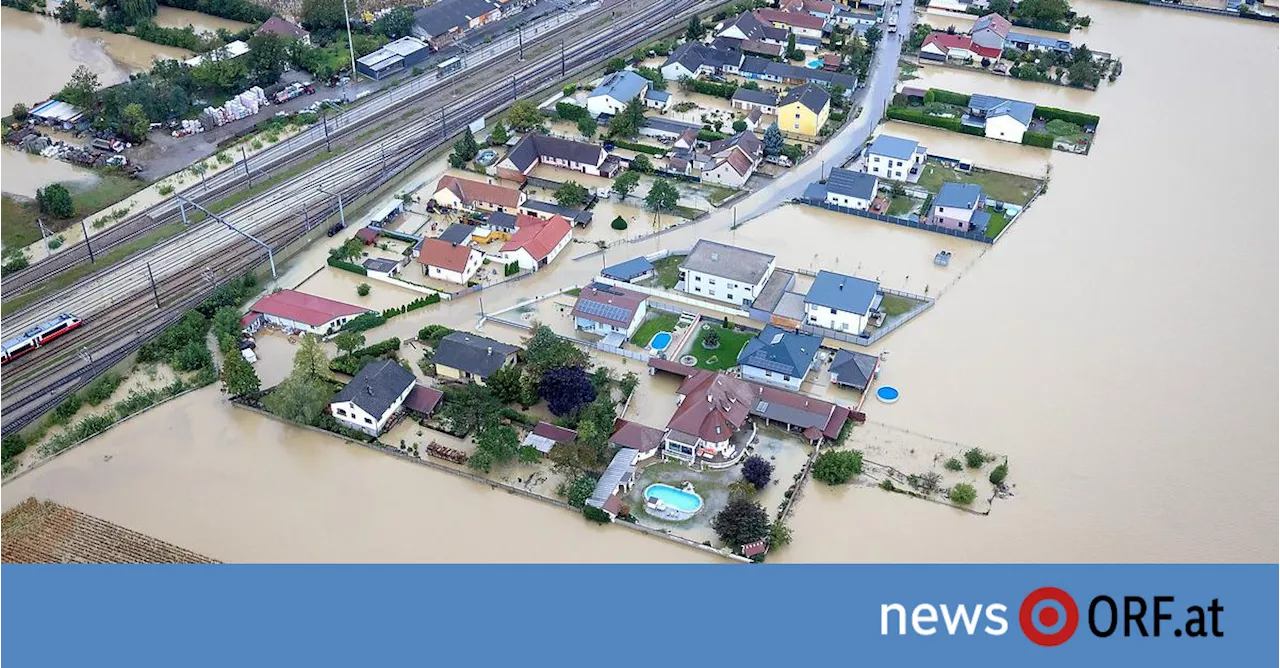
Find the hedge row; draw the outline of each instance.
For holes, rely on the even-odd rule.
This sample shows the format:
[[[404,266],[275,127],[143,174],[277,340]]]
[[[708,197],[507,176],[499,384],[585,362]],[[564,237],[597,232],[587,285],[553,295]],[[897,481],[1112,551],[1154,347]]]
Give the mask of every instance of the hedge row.
[[[658,147],[622,140],[615,139],[611,142],[617,147],[657,156],[665,154],[668,151],[664,148]]]
[[[886,116],[891,119],[901,121],[918,123],[941,128],[957,132],[963,132],[961,120],[957,118],[947,118],[928,115],[923,112],[901,107],[890,106],[886,112]]]
[[[440,302],[442,297],[438,294],[432,294],[425,297],[416,299],[409,303],[401,306],[387,309],[382,312],[382,317],[388,320],[394,317],[405,314],[411,311],[426,307]]]
[[[504,266],[504,276],[511,276],[519,273],[520,268],[518,261],[512,261]]]
[[[1034,117],[1045,121],[1056,120],[1063,120],[1080,126],[1091,125],[1096,126],[1101,118],[1095,115],[1048,107],[1036,106],[1033,115]]]
[[[925,103],[936,102],[968,107],[972,96],[953,92],[942,89],[930,89],[926,92],[925,99]]]
[[[386,318],[380,314],[372,313],[365,313],[349,321],[343,326],[341,331],[348,331],[355,332],[367,330],[385,324]]]
[[[330,370],[350,375],[354,375],[369,362],[388,357],[399,349],[401,343],[400,339],[394,337],[337,357],[330,362]]]
[[[723,84],[695,79],[686,80],[682,85],[687,89],[699,93],[728,99],[732,98],[738,87],[737,85],[728,83]]]
[[[572,103],[560,101],[556,103],[556,111],[558,116],[562,119],[572,121],[577,121],[583,118],[589,118],[588,111],[583,107]]]
[[[1052,134],[1031,131],[1027,131],[1023,133],[1022,144],[1036,147],[1049,148],[1053,147],[1054,138]]]
[[[328,265],[334,267],[362,275],[367,275],[367,271],[364,267],[345,261],[336,259],[331,257],[327,261]]]
[[[698,140],[706,142],[718,141],[726,138],[725,134],[705,129],[700,129],[697,135]]]

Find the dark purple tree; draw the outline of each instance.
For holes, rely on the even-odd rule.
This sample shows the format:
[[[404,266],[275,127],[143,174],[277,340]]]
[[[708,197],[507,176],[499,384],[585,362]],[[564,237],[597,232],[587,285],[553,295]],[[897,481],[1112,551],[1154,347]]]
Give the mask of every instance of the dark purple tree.
[[[548,370],[543,375],[540,386],[540,396],[548,402],[550,411],[555,415],[560,416],[571,414],[583,406],[592,402],[596,396],[596,391],[589,377],[583,368],[574,366]]]
[[[750,483],[758,490],[762,490],[770,481],[774,466],[758,455],[753,455],[744,460],[742,471],[742,478]]]

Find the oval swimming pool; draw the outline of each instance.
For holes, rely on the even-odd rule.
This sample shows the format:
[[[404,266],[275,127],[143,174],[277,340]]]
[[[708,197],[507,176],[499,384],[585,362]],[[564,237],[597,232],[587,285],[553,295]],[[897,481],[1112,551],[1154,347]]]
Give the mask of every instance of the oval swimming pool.
[[[672,340],[672,334],[669,332],[660,332],[655,334],[651,340],[649,347],[654,350],[660,352],[664,351],[670,344]]]
[[[899,399],[900,395],[899,391],[895,387],[889,386],[882,386],[876,390],[876,395],[877,399],[884,403],[894,403]]]
[[[657,483],[647,487],[644,493],[646,500],[655,499],[662,501],[668,507],[682,512],[692,514],[703,508],[703,499],[695,493],[689,492],[665,484]]]

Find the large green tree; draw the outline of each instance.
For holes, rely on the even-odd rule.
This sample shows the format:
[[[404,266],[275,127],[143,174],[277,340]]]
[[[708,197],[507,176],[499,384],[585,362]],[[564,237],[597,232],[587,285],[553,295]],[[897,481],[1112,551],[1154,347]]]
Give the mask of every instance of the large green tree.
[[[247,42],[250,50],[244,57],[247,61],[248,74],[259,86],[267,86],[275,83],[283,73],[289,61],[289,45],[287,40],[276,34],[256,34]]]
[[[542,374],[549,370],[566,367],[588,367],[590,363],[589,356],[574,344],[556,335],[549,327],[540,324],[535,327],[533,335],[525,342],[525,360],[530,371],[540,380]]]
[[[309,28],[346,28],[346,17],[344,10],[343,0],[303,0],[301,7],[301,18],[303,25]]]
[[[225,357],[221,374],[224,389],[230,396],[238,396],[259,391],[261,382],[253,367],[237,350]]]
[[[96,101],[96,95],[99,83],[97,75],[86,66],[81,65],[76,68],[71,77],[58,94],[57,98],[73,105],[85,109],[94,108]]]
[[[644,122],[644,106],[638,97],[628,102],[624,109],[610,120],[609,127],[610,136],[618,138],[630,138],[635,136]]]
[[[784,142],[784,138],[777,123],[775,122],[766,128],[763,138],[763,149],[766,156],[776,156],[782,153]]]
[[[408,36],[411,32],[415,22],[413,11],[406,7],[395,7],[374,22],[371,28],[376,32],[380,33],[392,39]]]
[[[471,384],[459,387],[446,389],[440,415],[450,423],[454,432],[460,434],[469,433],[483,429],[496,422],[501,413],[502,404],[487,387]]]
[[[39,210],[44,213],[54,217],[63,219],[70,218],[76,213],[73,200],[69,190],[63,184],[55,183],[36,191],[36,198]]]
[[[134,142],[140,142],[145,138],[150,128],[150,122],[142,105],[138,103],[131,103],[123,108],[119,129],[127,138]]]
[[[1014,13],[1014,17],[1037,28],[1054,28],[1063,22],[1070,11],[1070,6],[1067,0],[1020,0]]]
[[[157,11],[157,4],[156,0],[111,0],[124,19],[126,24],[133,25],[149,19],[155,15]]]
[[[468,464],[473,468],[487,473],[494,466],[499,466],[509,463],[518,456],[520,449],[520,441],[517,433],[509,426],[491,426],[484,429],[477,441],[476,452],[468,459]]]
[[[319,338],[313,334],[305,334],[301,339],[295,353],[291,375],[295,375],[306,381],[325,381],[331,377],[329,369],[330,361]]]
[[[329,387],[324,383],[301,376],[295,372],[274,388],[262,401],[267,410],[280,417],[301,424],[314,425],[319,419],[333,394]]]
[[[521,132],[526,132],[542,125],[544,118],[534,101],[525,99],[515,102],[508,111],[507,120],[512,129]]]
[[[862,472],[862,453],[852,450],[824,450],[816,459],[812,469],[814,478],[832,485],[844,484]]]
[[[638,186],[640,175],[637,171],[632,170],[628,170],[616,178],[612,186],[612,190],[617,193],[624,199]]]
[[[654,211],[661,212],[670,211],[678,205],[679,192],[668,180],[659,178],[654,183],[645,198],[646,206]]]
[[[485,381],[486,385],[503,404],[513,404],[520,400],[522,369],[516,366],[503,366],[489,376]]]
[[[586,187],[574,181],[568,181],[557,188],[554,194],[555,199],[560,206],[573,208],[582,206],[589,199],[590,194]]]
[[[713,519],[713,528],[720,539],[728,545],[736,547],[764,539],[770,534],[770,524],[767,511],[756,501],[738,498],[730,501]]]

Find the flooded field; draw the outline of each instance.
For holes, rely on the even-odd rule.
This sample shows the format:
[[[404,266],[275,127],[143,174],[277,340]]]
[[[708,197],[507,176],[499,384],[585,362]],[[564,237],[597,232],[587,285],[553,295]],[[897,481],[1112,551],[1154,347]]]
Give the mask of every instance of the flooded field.
[[[252,26],[252,24],[236,21],[198,12],[161,5],[157,7],[157,11],[153,21],[161,27],[182,28],[191,26],[198,32],[215,32],[220,29],[235,33]]]
[[[919,85],[991,92],[1102,115],[1098,140],[1089,157],[1024,149],[1019,146],[895,124],[892,133],[922,138],[931,149],[948,153],[948,139],[978,165],[1040,173],[1049,160],[1052,184],[997,248],[798,206],[782,206],[738,230],[729,230],[729,211],[647,242],[610,248],[610,262],[708,238],[777,254],[779,267],[821,267],[872,277],[891,287],[942,295],[934,307],[868,352],[890,351],[881,378],[903,392],[894,406],[870,401],[864,409],[878,425],[1008,455],[1016,498],[997,501],[988,518],[870,488],[807,486],[791,520],[796,540],[771,561],[986,561],[1011,562],[1148,561],[1275,561],[1277,552],[1276,369],[1277,312],[1274,197],[1277,133],[1274,123],[1193,123],[1185,111],[1188,100],[1225,100],[1248,109],[1275,110],[1277,78],[1275,26],[1099,0],[1078,0],[1076,10],[1093,17],[1093,27],[1071,37],[1125,55],[1125,76],[1092,94],[925,67]],[[597,528],[567,513],[228,407],[211,387],[138,418],[4,486],[5,507],[35,494],[225,561],[687,561],[714,557],[617,528]],[[592,278],[602,261],[576,248],[515,287],[481,292],[488,312]],[[471,329],[482,307],[470,297],[398,318],[367,336],[408,338],[428,322]],[[660,425],[674,407],[670,380],[642,376],[643,400],[627,414]],[[321,265],[336,237],[302,253],[284,275],[291,288]],[[1164,35],[1194,32],[1218,45],[1211,53],[1159,48]],[[347,302],[356,298],[353,285],[333,283],[321,294]],[[957,254],[948,270],[934,268],[931,257],[943,247]],[[489,324],[483,333],[505,339],[520,334]],[[1233,192],[1231,200],[1196,194]]]

